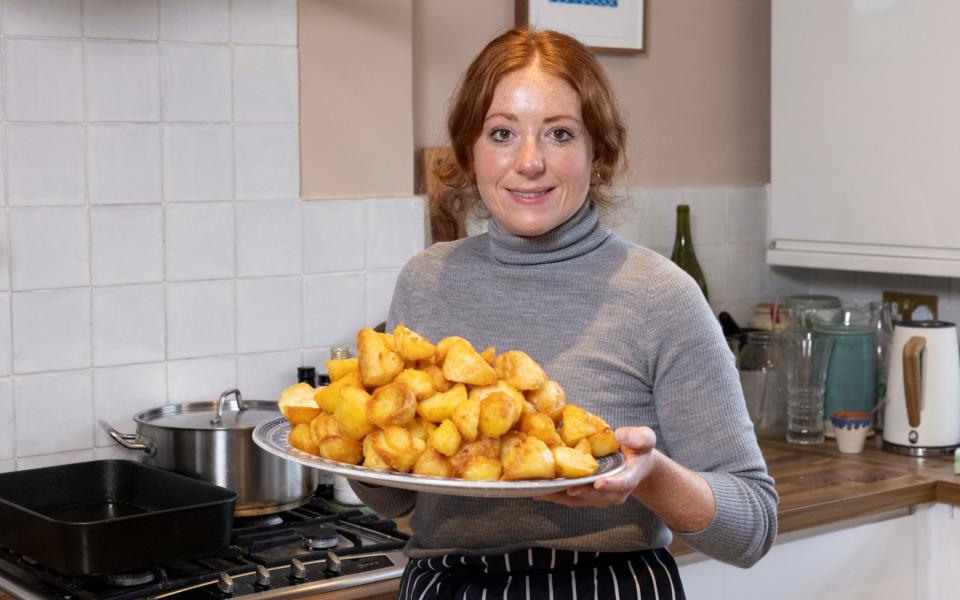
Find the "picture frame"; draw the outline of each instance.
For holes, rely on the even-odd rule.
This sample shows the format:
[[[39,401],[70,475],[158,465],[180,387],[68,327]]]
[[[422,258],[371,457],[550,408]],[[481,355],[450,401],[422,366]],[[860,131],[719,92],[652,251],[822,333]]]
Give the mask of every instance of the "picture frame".
[[[646,6],[649,0],[515,0],[516,22],[518,27],[532,27],[538,29],[550,29],[570,34],[582,43],[596,51],[630,54],[645,54],[647,50],[647,23]]]

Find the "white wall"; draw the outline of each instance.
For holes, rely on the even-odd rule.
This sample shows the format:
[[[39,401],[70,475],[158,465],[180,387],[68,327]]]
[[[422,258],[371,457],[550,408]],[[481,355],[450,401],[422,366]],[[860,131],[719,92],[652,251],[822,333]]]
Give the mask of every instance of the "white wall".
[[[3,160],[0,205],[0,472],[123,454],[94,424],[100,417],[129,432],[135,412],[167,403],[213,399],[224,389],[238,385],[249,398],[271,398],[295,380],[296,367],[326,360],[329,346],[352,341],[357,328],[383,320],[399,267],[424,244],[423,205],[419,198],[300,202],[299,192],[297,9],[294,0],[2,0],[0,19]]]

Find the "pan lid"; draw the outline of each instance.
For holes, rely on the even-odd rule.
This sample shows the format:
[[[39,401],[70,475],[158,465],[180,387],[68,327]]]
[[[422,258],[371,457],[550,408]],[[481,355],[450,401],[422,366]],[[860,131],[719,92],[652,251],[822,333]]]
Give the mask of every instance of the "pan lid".
[[[142,412],[133,417],[136,422],[158,427],[189,430],[251,430],[259,424],[279,417],[281,414],[275,401],[251,400],[243,400],[238,390],[234,389],[223,393],[218,400],[210,402],[198,402],[167,405]],[[236,403],[228,400],[231,395],[236,395]]]

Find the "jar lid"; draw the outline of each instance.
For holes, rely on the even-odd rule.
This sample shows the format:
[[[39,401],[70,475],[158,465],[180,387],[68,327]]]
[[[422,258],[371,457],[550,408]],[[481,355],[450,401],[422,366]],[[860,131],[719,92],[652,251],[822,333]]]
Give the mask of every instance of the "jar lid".
[[[832,309],[841,307],[841,303],[838,297],[826,295],[795,295],[787,297],[784,301],[787,306],[814,309]]]
[[[216,416],[217,401],[187,403],[168,405],[144,411],[134,416],[136,422],[163,428],[190,430],[251,430],[259,424],[281,416],[277,403],[272,401],[252,400],[243,400],[245,410],[238,410],[235,402],[231,400],[224,408],[219,422],[215,424],[210,423]]]

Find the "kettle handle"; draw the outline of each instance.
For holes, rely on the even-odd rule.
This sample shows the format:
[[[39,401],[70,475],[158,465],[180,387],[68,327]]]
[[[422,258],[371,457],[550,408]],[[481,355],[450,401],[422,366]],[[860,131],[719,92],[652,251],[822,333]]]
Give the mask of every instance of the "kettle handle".
[[[903,365],[903,380],[907,414],[909,425],[914,428],[919,427],[921,422],[921,413],[923,409],[923,361],[926,345],[926,338],[919,336],[913,336],[904,344],[902,357]]]

